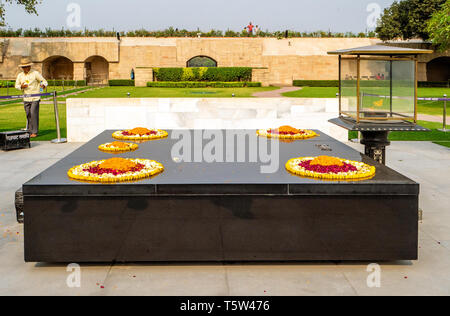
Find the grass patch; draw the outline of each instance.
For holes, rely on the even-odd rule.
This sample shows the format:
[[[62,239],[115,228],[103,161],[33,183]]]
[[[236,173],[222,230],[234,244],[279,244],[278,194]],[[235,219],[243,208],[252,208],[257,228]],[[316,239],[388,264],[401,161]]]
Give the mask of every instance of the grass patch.
[[[138,87],[107,87],[94,90],[72,97],[79,98],[127,98],[127,93],[131,93],[130,98],[143,98],[147,97],[162,98],[205,98],[209,97],[226,98],[231,98],[234,93],[236,97],[252,97],[254,93],[259,92],[276,90],[280,88],[274,87],[239,88],[160,88]]]
[[[442,124],[433,122],[419,121],[418,122],[419,125],[432,130],[429,132],[391,132],[389,135],[389,140],[394,141],[419,141],[446,142],[450,142],[450,133],[440,132],[442,131],[437,130],[442,128]],[[349,139],[356,139],[358,136],[358,132],[349,132]]]
[[[300,90],[285,93],[281,94],[286,97],[301,98],[336,98],[336,94],[340,91],[337,87],[304,87]]]
[[[438,145],[444,146],[445,147],[450,148],[450,141],[439,141],[435,142],[432,142]]]
[[[8,131],[19,130],[26,126],[26,119],[23,104],[16,104],[14,105],[7,105],[0,107],[0,131]],[[40,104],[40,120],[39,137],[32,140],[43,141],[51,140],[56,138],[56,126],[54,114],[53,104]],[[62,137],[66,137],[66,107],[59,104],[59,111],[61,130]]]

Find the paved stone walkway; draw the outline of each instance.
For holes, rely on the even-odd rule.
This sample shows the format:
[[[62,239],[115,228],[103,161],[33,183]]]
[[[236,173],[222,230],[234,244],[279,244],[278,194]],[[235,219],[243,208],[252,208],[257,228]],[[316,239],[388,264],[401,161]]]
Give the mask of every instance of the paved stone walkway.
[[[267,98],[280,98],[285,97],[281,94],[288,92],[297,91],[303,89],[300,87],[281,87],[280,89],[276,90],[269,91],[259,92],[253,94],[254,97]]]
[[[432,122],[443,123],[443,115],[439,116],[422,114],[418,114],[418,120],[427,121]],[[447,116],[447,124],[450,125],[450,116]]]
[[[69,288],[66,284],[68,273],[65,265],[24,263],[23,242],[23,225],[16,224],[14,210],[14,192],[18,187],[80,146],[81,144],[72,143],[57,145],[46,142],[33,142],[32,149],[0,153],[0,250],[0,295],[180,295],[184,296],[201,295],[403,295],[450,295],[450,183],[447,176],[450,172],[450,149],[427,142],[395,142],[388,148],[388,165],[421,184],[420,205],[424,212],[424,220],[420,224],[420,260],[412,262],[381,262],[381,288],[367,288],[367,262],[356,262],[339,264],[328,262],[319,263],[227,264],[111,264],[98,265],[86,264],[81,266],[81,288]],[[349,144],[355,148],[362,151],[360,144]]]

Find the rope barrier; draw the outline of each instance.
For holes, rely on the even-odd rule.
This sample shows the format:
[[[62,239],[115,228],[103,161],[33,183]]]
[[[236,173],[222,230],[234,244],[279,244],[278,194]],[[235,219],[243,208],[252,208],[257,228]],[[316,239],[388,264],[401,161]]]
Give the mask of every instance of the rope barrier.
[[[417,98],[417,100],[422,101],[450,101],[450,98],[432,98],[428,97],[430,98]],[[377,97],[382,98],[390,98],[390,96],[386,96],[374,94],[363,93],[363,96]],[[391,97],[394,99],[402,99],[409,100],[412,98],[410,97],[406,97],[396,96]]]
[[[0,96],[0,100],[18,99],[28,98],[37,97],[53,96],[53,93],[44,93],[42,94],[34,94],[22,95],[4,96]]]

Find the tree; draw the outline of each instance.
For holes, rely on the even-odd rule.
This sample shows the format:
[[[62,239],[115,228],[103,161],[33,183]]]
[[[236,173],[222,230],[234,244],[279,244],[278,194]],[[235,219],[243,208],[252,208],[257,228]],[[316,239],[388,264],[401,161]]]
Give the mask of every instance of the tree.
[[[446,0],[448,1],[443,5],[441,10],[436,12],[428,23],[427,31],[428,31],[430,35],[430,39],[432,40],[433,44],[437,46],[439,50],[444,51],[450,48],[450,0]]]
[[[429,33],[427,29],[427,21],[431,18],[433,14],[439,10],[446,0],[405,0],[394,2],[389,8],[385,9],[384,13],[379,21],[376,31],[380,38],[385,41],[397,38],[405,39],[420,38],[424,40],[429,40]]]
[[[0,4],[0,26],[4,26],[6,25],[5,20],[5,2],[15,4],[19,5],[24,6],[26,12],[30,14],[37,14],[36,6],[41,3],[41,0],[6,0],[4,1],[6,2],[1,1]]]

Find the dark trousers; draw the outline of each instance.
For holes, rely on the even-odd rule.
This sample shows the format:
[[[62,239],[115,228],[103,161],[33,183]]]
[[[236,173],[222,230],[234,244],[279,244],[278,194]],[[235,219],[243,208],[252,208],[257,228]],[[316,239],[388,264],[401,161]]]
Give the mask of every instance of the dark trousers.
[[[31,102],[24,102],[24,108],[26,113],[27,121],[27,127],[28,131],[32,134],[38,134],[39,128],[39,113],[40,101],[35,101]]]

